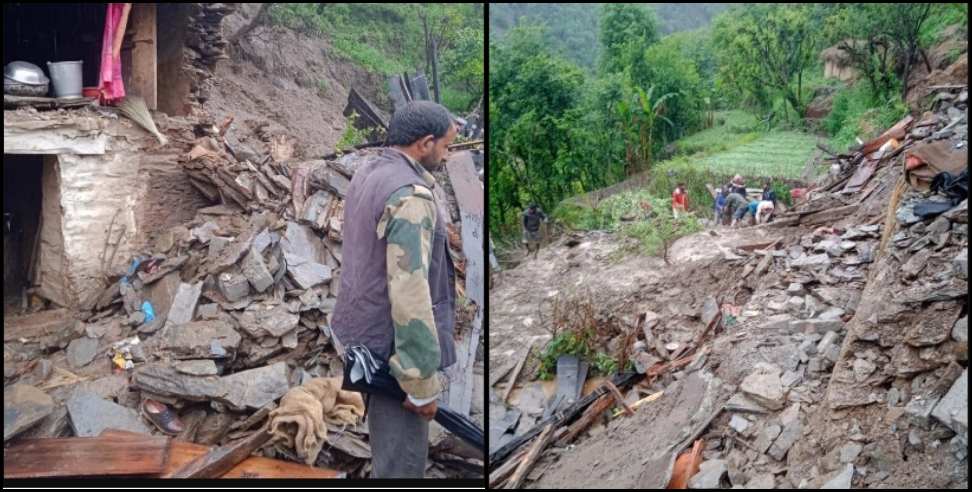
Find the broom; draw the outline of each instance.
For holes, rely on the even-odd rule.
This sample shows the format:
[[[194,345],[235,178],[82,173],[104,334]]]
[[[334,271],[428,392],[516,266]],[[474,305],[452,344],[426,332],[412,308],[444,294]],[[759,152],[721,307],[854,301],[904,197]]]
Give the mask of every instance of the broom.
[[[155,136],[163,146],[167,144],[167,138],[159,132],[150,114],[146,104],[142,98],[135,96],[125,97],[118,107],[121,113]]]

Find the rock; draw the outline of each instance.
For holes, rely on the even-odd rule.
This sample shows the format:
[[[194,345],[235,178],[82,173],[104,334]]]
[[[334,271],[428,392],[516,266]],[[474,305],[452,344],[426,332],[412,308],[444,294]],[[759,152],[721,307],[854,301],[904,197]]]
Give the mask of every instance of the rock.
[[[938,234],[949,231],[951,227],[951,223],[949,219],[943,216],[938,216],[932,223],[928,225],[926,229],[926,233],[933,234]]]
[[[829,331],[824,334],[824,336],[818,344],[817,349],[818,354],[826,354],[830,347],[835,345],[838,339],[838,334],[833,331]]]
[[[712,296],[708,296],[704,301],[700,316],[703,325],[708,326],[713,319],[719,314],[719,307],[716,299]]]
[[[91,362],[97,354],[98,344],[98,340],[84,336],[70,342],[67,348],[67,360],[71,367],[76,369],[84,366]]]
[[[741,434],[750,426],[750,422],[746,419],[738,415],[734,414],[731,418],[729,425],[737,432]]]
[[[787,293],[793,296],[799,296],[805,294],[805,292],[803,288],[803,284],[799,283],[790,283],[787,289]]]
[[[223,272],[218,277],[218,285],[220,291],[229,302],[236,302],[246,297],[249,293],[249,281],[244,275],[230,272]]]
[[[218,374],[217,368],[214,361],[209,359],[205,359],[201,360],[190,360],[180,361],[173,364],[173,367],[180,373],[198,376],[214,376]]]
[[[281,361],[269,366],[242,371],[222,378],[229,390],[225,400],[230,406],[240,410],[257,410],[269,403],[283,396],[289,389],[289,377],[286,362]]]
[[[807,370],[811,372],[820,372],[824,370],[822,361],[820,357],[812,357],[809,361],[807,366]]]
[[[738,411],[756,413],[769,413],[769,410],[758,403],[753,399],[742,393],[736,393],[727,401],[725,409],[728,411]]]
[[[274,283],[273,278],[261,254],[252,249],[246,254],[241,264],[242,272],[256,292],[263,292]]]
[[[44,419],[54,411],[54,400],[44,392],[32,386],[25,384],[15,384],[4,388],[4,442],[25,431]]]
[[[287,263],[287,270],[290,276],[301,289],[308,289],[325,282],[329,282],[332,277],[332,271],[330,267],[289,253],[285,253],[285,259]]]
[[[756,440],[754,445],[758,453],[765,453],[780,434],[782,429],[779,425],[771,424],[763,428]]]
[[[968,394],[967,367],[958,379],[956,379],[949,390],[933,409],[931,415],[953,430],[958,434],[967,435],[968,431]]]
[[[924,249],[912,255],[906,263],[901,267],[901,271],[905,274],[905,278],[911,279],[917,276],[924,268],[933,253],[933,251],[929,249]]]
[[[951,221],[964,224],[968,222],[968,208],[967,199],[965,199],[957,206],[944,213],[942,216],[943,217]]]
[[[846,444],[840,448],[840,463],[852,463],[857,457],[863,449],[863,445],[853,442],[851,442]]]
[[[202,319],[216,319],[219,314],[219,308],[218,304],[212,303],[201,305],[198,308],[197,312]]]
[[[896,213],[896,220],[903,226],[905,226],[919,222],[923,219],[914,214],[914,206],[919,202],[912,200],[899,207]]]
[[[281,337],[281,345],[288,349],[293,349],[297,347],[298,341],[296,330],[294,330]]]
[[[830,332],[843,331],[844,325],[843,321],[839,319],[833,320],[815,319],[801,320],[794,320],[789,323],[791,332],[816,333],[824,334]]]
[[[798,296],[794,296],[789,298],[786,303],[787,308],[790,312],[797,313],[803,308],[804,303],[804,299]]]
[[[219,231],[218,225],[212,222],[207,222],[195,228],[190,230],[190,237],[204,244],[208,243]]]
[[[941,398],[936,396],[928,397],[916,395],[905,405],[904,410],[907,415],[909,415],[913,422],[920,426],[926,427],[929,423],[929,418],[932,412]]]
[[[782,461],[788,450],[802,434],[802,425],[799,416],[800,403],[794,403],[781,414],[781,418],[782,430],[779,436],[770,447],[768,454],[778,461]]]
[[[778,370],[775,373],[771,371],[759,370],[751,374],[744,379],[740,386],[741,391],[761,405],[772,410],[778,410],[783,407],[784,399],[784,393]]]
[[[952,260],[953,272],[959,277],[963,279],[967,279],[968,277],[967,271],[968,259],[968,252],[967,248],[963,248],[963,250],[958,253]]]
[[[812,255],[805,255],[791,262],[790,265],[797,268],[804,267],[813,267],[830,265],[831,261],[827,253]]]
[[[722,478],[727,472],[727,465],[726,460],[720,459],[703,461],[699,467],[699,471],[689,479],[688,488],[695,489],[707,489],[720,488],[720,483]]]
[[[763,490],[775,488],[775,478],[773,473],[765,473],[754,476],[746,485],[745,489],[763,489]]]
[[[830,307],[819,315],[817,319],[824,321],[840,321],[845,312],[843,309],[836,307]],[[836,328],[837,331],[842,328],[842,322],[841,325]],[[833,329],[835,328],[827,328],[829,329]]]
[[[821,489],[849,489],[851,486],[851,482],[854,472],[854,464],[848,464],[845,468],[824,484],[821,487]]]
[[[172,301],[171,306],[168,312],[167,322],[178,325],[186,323],[192,320],[194,315],[195,309],[202,289],[203,281],[193,284],[181,283]]]
[[[103,430],[110,428],[145,434],[151,434],[150,430],[142,421],[135,411],[104,399],[90,391],[79,389],[73,393],[66,403],[72,427],[76,436],[81,437],[94,437],[100,435]]]
[[[967,321],[967,316],[965,316],[958,320],[957,320],[952,329],[951,334],[952,338],[957,341],[964,344],[968,342],[967,334],[968,330]]]
[[[255,338],[260,338],[268,335],[274,337],[280,337],[295,329],[300,320],[299,314],[290,313],[286,305],[280,304],[272,306],[258,303],[247,308],[239,318],[240,327]]]
[[[876,368],[874,364],[867,360],[858,358],[854,360],[852,367],[856,381],[861,382],[867,379]]]
[[[229,245],[233,238],[215,236],[210,239],[207,255],[211,259],[215,259],[224,248]]]
[[[802,380],[803,376],[803,368],[798,371],[786,371],[781,377],[781,383],[783,384],[784,388],[788,388],[798,383]]]
[[[173,357],[179,359],[200,359],[217,357],[211,350],[211,343],[215,340],[225,349],[229,358],[233,358],[242,339],[241,335],[236,331],[230,323],[218,319],[193,322],[180,325],[170,325],[162,334],[161,348],[170,352]]]

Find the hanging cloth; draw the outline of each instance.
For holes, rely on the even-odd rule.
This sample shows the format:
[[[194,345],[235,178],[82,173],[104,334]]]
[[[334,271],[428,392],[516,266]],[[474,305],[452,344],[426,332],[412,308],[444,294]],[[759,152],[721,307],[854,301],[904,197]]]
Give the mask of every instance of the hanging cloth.
[[[98,87],[102,104],[107,105],[116,103],[125,96],[125,92],[122,77],[122,72],[120,56],[120,49],[118,57],[114,55],[114,45],[119,41],[116,37],[124,36],[124,29],[119,34],[118,29],[120,23],[127,23],[126,3],[109,3],[107,6],[103,38]]]

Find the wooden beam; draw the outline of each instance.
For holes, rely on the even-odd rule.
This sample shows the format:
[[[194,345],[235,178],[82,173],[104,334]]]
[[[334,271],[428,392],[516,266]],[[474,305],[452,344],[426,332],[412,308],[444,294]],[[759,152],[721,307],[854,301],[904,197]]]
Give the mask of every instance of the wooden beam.
[[[522,357],[513,372],[501,399],[505,404],[515,384],[521,370],[527,358],[528,358],[534,342],[531,341]]]
[[[523,449],[516,454],[512,459],[508,460],[489,475],[489,488],[496,488],[509,477],[516,468],[522,459],[526,454],[527,450]]]
[[[613,396],[605,393],[587,409],[577,421],[570,425],[566,433],[558,442],[561,445],[566,445],[572,441],[594,423],[601,414],[612,406]]]
[[[131,19],[131,29],[133,42],[132,59],[132,83],[131,92],[142,97],[150,110],[157,110],[157,10],[155,3],[132,4]]]
[[[609,390],[616,400],[619,406],[623,407],[624,410],[629,416],[635,414],[631,408],[624,400],[624,398],[616,386],[610,381],[605,381],[605,386],[607,386]]]
[[[543,450],[551,440],[554,424],[552,423],[547,425],[540,435],[535,441],[533,445],[524,457],[510,479],[508,488],[519,488],[527,474],[541,454]]]
[[[335,478],[345,478],[346,473],[323,468],[309,466],[299,463],[260,457],[250,456],[218,478],[320,478],[324,479]],[[168,459],[161,473],[164,476],[172,474],[196,458],[207,454],[211,450],[208,446],[172,439],[170,443]],[[106,430],[99,436],[113,438],[124,437],[134,433],[118,430]]]
[[[221,446],[216,448],[205,454],[198,457],[170,475],[162,478],[213,478],[221,476],[251,455],[254,451],[258,449],[272,437],[266,425],[246,438],[231,445]]]
[[[59,438],[26,440],[4,449],[4,478],[69,477],[74,476],[119,476],[156,475],[163,470],[168,452],[169,438],[132,433],[122,437],[112,436]]]

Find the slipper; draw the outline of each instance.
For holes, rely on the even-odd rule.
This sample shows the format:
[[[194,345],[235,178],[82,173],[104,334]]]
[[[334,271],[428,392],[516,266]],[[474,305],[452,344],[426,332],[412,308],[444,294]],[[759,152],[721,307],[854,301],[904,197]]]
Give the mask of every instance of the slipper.
[[[180,434],[185,428],[175,412],[168,406],[153,400],[145,399],[140,406],[141,414],[144,417],[163,433],[174,436]]]

